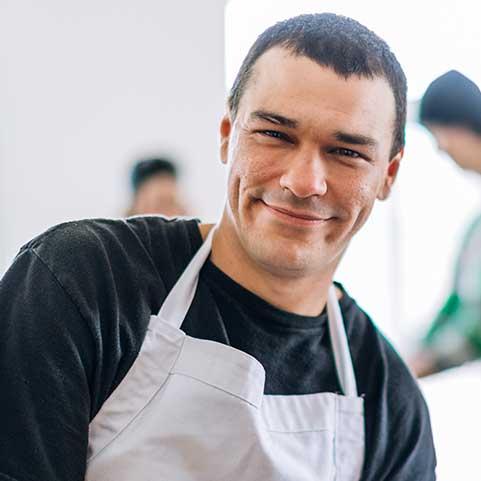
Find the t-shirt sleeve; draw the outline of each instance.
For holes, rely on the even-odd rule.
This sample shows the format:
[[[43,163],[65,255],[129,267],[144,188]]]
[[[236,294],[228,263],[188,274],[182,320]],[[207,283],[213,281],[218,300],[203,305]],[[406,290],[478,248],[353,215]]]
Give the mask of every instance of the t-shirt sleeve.
[[[383,376],[384,381],[377,384],[380,392],[372,391],[365,401],[377,406],[366,420],[366,442],[372,447],[366,459],[362,481],[435,481],[436,458],[428,409],[417,383],[392,347],[386,344],[384,354],[384,367],[378,369],[378,375]],[[376,372],[376,366],[372,366],[372,372]]]
[[[95,351],[92,335],[76,306],[51,271],[32,249],[23,249],[0,283],[0,479],[20,481],[80,481],[84,479],[88,437],[88,427],[92,408],[91,404],[90,381],[95,360]]]

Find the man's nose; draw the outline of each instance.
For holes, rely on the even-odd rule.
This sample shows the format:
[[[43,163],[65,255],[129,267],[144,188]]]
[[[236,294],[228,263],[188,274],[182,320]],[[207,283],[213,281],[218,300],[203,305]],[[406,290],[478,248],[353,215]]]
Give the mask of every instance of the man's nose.
[[[325,161],[318,152],[313,152],[307,153],[305,152],[292,159],[280,179],[280,186],[284,189],[288,189],[294,195],[299,198],[307,198],[313,196],[324,196],[327,192],[327,185]]]

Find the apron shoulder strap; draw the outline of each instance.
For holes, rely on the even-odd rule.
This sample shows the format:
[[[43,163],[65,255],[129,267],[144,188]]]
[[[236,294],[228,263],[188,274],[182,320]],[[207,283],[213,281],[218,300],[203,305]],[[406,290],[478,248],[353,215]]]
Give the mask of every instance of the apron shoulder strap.
[[[329,288],[327,304],[328,321],[331,344],[333,351],[337,375],[340,385],[345,396],[357,397],[358,395],[354,370],[345,328],[342,315],[336,293],[334,285]]]
[[[204,242],[181,275],[163,303],[157,316],[174,327],[179,328],[186,316],[191,304],[196,291],[200,270],[210,254],[213,235],[216,228],[215,225],[208,234]]]

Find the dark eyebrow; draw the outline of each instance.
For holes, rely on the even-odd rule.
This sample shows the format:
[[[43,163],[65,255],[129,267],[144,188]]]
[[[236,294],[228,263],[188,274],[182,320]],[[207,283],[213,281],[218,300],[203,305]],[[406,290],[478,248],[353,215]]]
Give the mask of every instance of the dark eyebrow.
[[[350,144],[357,145],[363,145],[373,147],[377,147],[378,143],[375,139],[364,135],[358,134],[353,134],[345,132],[340,131],[336,131],[333,135],[336,140]]]
[[[250,118],[254,120],[262,120],[267,121],[274,124],[284,126],[284,127],[295,128],[298,126],[298,120],[291,119],[276,113],[259,110],[251,113]]]

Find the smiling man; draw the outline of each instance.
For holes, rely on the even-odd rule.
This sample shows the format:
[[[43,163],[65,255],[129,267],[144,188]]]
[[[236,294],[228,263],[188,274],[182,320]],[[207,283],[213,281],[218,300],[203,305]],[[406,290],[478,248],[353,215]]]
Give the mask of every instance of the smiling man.
[[[406,79],[394,55],[379,37],[351,19],[330,14],[300,16],[274,25],[258,38],[245,59],[230,94],[227,113],[221,122],[221,159],[229,168],[227,204],[217,226],[152,217],[74,222],[55,227],[23,247],[0,286],[0,317],[4,334],[0,346],[2,409],[1,414],[0,479],[121,481],[161,479],[184,481],[243,480],[288,481],[434,481],[435,458],[428,413],[419,389],[400,358],[340,283],[333,284],[334,272],[353,235],[364,225],[375,201],[387,198],[403,156],[406,97]]]

